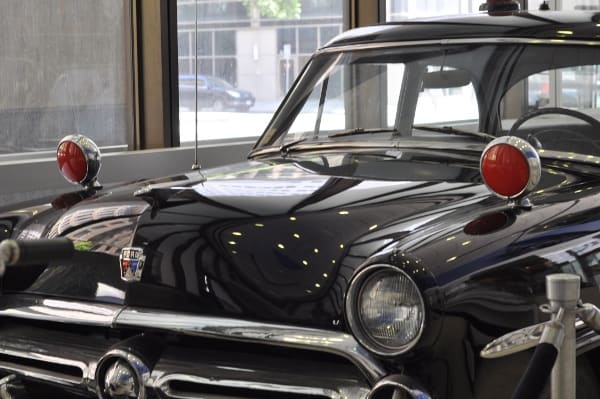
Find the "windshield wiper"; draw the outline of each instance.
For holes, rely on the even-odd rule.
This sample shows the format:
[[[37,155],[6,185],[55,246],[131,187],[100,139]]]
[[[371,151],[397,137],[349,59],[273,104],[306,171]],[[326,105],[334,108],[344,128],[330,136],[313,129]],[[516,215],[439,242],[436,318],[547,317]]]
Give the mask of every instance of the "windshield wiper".
[[[393,129],[385,128],[373,128],[371,129],[357,128],[350,129],[328,135],[327,138],[332,138],[350,136],[354,135],[369,134],[388,132],[397,133],[397,131]],[[279,147],[279,151],[282,157],[288,156],[290,150],[298,144],[302,143],[308,140],[308,137],[303,137],[283,144]]]
[[[281,156],[285,158],[288,154],[290,149],[296,145],[301,143],[307,140],[309,138],[305,137],[304,138],[300,138],[287,143],[282,144],[279,148],[279,153],[280,151]]]
[[[420,125],[413,125],[413,129],[442,133],[475,137],[483,140],[487,142],[494,140],[496,137],[492,135],[486,133],[463,130],[458,129],[448,126],[436,127],[432,126]]]
[[[349,129],[341,132],[330,134],[326,137],[331,138],[341,137],[365,134],[386,133],[392,133],[397,134],[398,132],[396,130],[387,128],[373,128],[369,129],[361,128],[352,128],[354,129]]]

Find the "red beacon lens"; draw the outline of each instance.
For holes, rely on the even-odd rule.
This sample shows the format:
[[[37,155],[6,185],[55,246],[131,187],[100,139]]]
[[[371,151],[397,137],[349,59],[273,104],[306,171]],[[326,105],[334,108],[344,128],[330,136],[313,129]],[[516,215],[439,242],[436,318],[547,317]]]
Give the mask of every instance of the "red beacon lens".
[[[484,153],[481,159],[481,173],[485,182],[490,189],[498,195],[509,198],[517,197],[523,193],[530,184],[531,180],[531,174],[530,165],[523,151],[512,145],[507,143],[492,144]]]
[[[59,146],[57,150],[57,158],[58,166],[61,172],[66,179],[74,183],[82,182],[86,178],[87,172],[87,162],[86,157],[82,149],[76,144],[70,141],[64,141]]]

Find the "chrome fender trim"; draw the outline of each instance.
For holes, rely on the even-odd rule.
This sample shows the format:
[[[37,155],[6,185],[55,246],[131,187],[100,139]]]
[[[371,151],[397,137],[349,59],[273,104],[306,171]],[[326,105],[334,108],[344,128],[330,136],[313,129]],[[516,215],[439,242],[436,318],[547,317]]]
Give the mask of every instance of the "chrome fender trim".
[[[167,331],[179,334],[236,341],[248,342],[331,353],[345,358],[354,364],[367,378],[372,385],[387,374],[380,361],[358,343],[353,336],[342,332],[280,324],[256,322],[238,319],[206,316],[182,313],[133,308],[116,305],[49,299],[40,299],[36,300],[5,296],[0,303],[0,317],[10,317],[22,319],[114,328],[134,328]]]
[[[97,303],[49,299],[32,300],[31,298],[19,299],[7,296],[3,296],[3,303],[0,303],[0,317],[12,317],[22,319],[54,322],[105,327],[111,327],[123,306]]]
[[[170,331],[181,334],[240,341],[251,342],[331,353],[344,357],[357,366],[368,378],[373,384],[385,375],[385,370],[376,359],[357,342],[352,335],[333,331],[277,324],[263,323],[227,318],[194,315],[141,309],[126,308],[117,316],[114,327],[141,328]]]
[[[208,377],[202,377],[178,373],[166,375],[159,378],[154,382],[154,388],[159,390],[169,398],[182,399],[186,399],[191,397],[185,393],[171,389],[170,382],[178,382],[182,381],[194,384],[232,388],[240,388],[270,392],[287,393],[291,392],[322,397],[327,397],[331,399],[342,399],[342,397],[338,392],[328,389],[288,385],[281,385],[268,383],[228,380],[218,380]]]

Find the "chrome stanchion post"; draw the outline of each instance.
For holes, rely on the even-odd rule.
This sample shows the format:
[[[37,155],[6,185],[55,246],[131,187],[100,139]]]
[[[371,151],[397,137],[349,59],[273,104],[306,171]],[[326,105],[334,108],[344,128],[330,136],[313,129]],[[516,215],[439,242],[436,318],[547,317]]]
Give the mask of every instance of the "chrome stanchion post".
[[[558,316],[560,310],[564,332],[564,339],[560,348],[551,376],[551,399],[572,399],[576,397],[576,340],[575,319],[577,312],[577,306],[580,295],[580,276],[573,274],[553,274],[546,276],[546,284],[547,296],[554,319]]]

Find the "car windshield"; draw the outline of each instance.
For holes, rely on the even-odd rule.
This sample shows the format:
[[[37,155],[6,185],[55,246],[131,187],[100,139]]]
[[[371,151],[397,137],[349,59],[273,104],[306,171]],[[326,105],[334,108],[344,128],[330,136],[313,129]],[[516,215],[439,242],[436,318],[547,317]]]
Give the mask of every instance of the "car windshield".
[[[600,52],[595,46],[526,42],[516,38],[512,44],[509,39],[497,44],[488,40],[481,44],[464,43],[411,46],[382,46],[350,51],[324,50],[313,57],[295,84],[290,94],[258,142],[257,149],[315,143],[356,141],[374,143],[384,141],[432,141],[479,142],[483,145],[495,136],[511,134],[526,138],[540,149],[600,154],[600,148],[596,149],[600,134],[596,119],[600,102]]]

